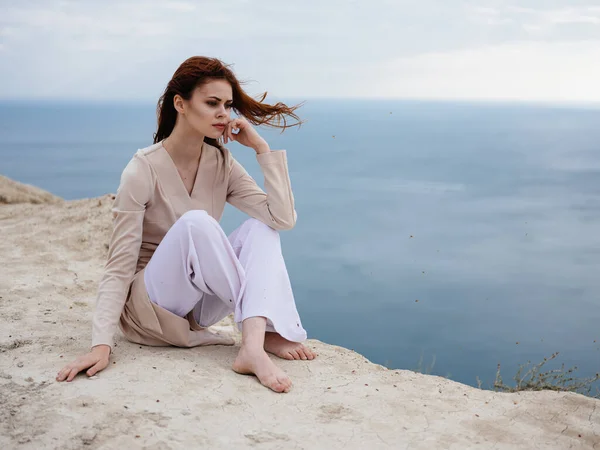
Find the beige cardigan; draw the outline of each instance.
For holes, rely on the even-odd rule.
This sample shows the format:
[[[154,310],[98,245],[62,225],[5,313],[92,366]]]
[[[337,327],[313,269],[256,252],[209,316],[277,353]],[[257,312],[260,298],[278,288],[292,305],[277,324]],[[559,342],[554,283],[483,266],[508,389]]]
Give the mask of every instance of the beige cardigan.
[[[143,270],[166,233],[180,216],[192,209],[206,210],[216,221],[220,220],[226,202],[275,229],[281,230],[293,228],[296,220],[293,196],[287,166],[286,151],[282,150],[256,155],[264,176],[266,194],[225,148],[223,155],[219,149],[204,143],[192,192],[189,194],[170,155],[160,142],[136,152],[123,171],[112,210],[114,227],[110,242],[107,263],[98,289],[95,312],[93,318],[92,347],[101,344],[112,346],[118,324],[128,340],[148,345],[172,345],[186,347],[198,345],[195,330],[201,329],[190,312],[186,318],[182,318],[150,302],[143,282]]]

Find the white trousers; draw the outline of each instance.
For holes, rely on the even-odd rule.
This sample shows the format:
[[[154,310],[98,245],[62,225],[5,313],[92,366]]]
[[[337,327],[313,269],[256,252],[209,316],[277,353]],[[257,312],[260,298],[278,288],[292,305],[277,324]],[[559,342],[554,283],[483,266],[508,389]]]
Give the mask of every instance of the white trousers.
[[[232,312],[239,329],[246,318],[260,316],[267,318],[267,331],[276,332],[290,341],[301,342],[308,336],[302,325],[297,311],[289,278],[281,250],[279,233],[256,219],[248,219],[227,238],[218,222],[204,210],[191,210],[182,215],[169,230],[155,251],[145,270],[144,280],[150,301],[183,318],[191,311],[200,326],[207,327],[216,323]]]

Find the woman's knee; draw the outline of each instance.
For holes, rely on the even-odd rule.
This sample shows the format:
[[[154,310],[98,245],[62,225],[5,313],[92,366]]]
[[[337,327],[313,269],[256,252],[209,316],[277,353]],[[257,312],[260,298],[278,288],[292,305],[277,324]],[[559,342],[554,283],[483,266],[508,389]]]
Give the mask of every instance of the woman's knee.
[[[204,210],[189,210],[180,217],[179,222],[187,228],[195,232],[199,232],[213,238],[215,234],[221,234],[222,232],[221,228],[218,222]]]
[[[190,210],[183,214],[178,220],[187,223],[200,223],[210,221],[210,218],[214,220],[205,210],[201,210],[197,209],[198,210]]]
[[[248,228],[248,233],[257,233],[264,236],[268,236],[272,238],[279,238],[279,232],[273,228],[265,224],[259,220],[254,218],[250,218],[245,221],[243,225]]]

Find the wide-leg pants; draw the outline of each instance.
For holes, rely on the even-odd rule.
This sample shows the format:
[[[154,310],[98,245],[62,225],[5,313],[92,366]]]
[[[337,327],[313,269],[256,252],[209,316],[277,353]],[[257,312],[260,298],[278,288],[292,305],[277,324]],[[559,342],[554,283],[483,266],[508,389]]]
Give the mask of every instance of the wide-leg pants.
[[[144,282],[151,301],[174,314],[184,318],[191,310],[197,323],[204,328],[216,323],[232,312],[238,328],[242,331],[242,323],[246,318],[260,316],[267,318],[267,331],[276,332],[290,341],[301,342],[308,337],[299,318],[289,278],[282,253],[279,233],[256,219],[247,220],[227,237],[217,221],[204,210],[191,210],[182,215],[169,230],[155,251],[145,269]]]

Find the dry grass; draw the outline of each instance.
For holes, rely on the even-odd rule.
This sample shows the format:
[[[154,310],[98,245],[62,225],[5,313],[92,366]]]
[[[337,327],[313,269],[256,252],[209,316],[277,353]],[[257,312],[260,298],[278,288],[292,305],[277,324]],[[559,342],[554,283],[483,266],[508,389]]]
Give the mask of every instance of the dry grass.
[[[574,376],[577,366],[567,369],[563,363],[559,369],[555,369],[543,370],[545,365],[550,361],[556,359],[559,353],[557,351],[548,358],[544,358],[539,364],[532,365],[530,361],[520,366],[514,377],[516,384],[515,386],[506,385],[503,381],[500,372],[500,363],[498,367],[495,381],[493,386],[496,391],[510,392],[551,390],[558,391],[575,392],[595,398],[600,398],[600,389],[597,384],[600,379],[599,373],[592,377],[586,378],[578,378]]]

